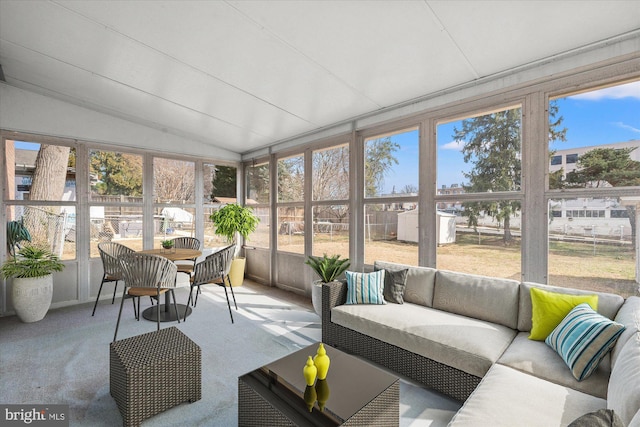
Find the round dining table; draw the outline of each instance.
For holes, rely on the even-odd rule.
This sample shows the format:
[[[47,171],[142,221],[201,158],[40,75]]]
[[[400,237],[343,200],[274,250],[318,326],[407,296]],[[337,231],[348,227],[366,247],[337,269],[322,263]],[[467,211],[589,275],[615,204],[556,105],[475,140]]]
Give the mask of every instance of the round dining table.
[[[192,309],[185,304],[177,304],[178,318],[170,301],[170,297],[169,292],[166,292],[164,305],[159,303],[144,310],[142,314],[144,318],[148,320],[156,321],[159,314],[161,322],[177,321],[179,317],[183,319],[192,313]],[[141,253],[156,255],[164,257],[171,261],[190,260],[194,259],[202,255],[202,252],[199,250],[183,248],[173,248],[171,249],[153,249],[138,251]]]

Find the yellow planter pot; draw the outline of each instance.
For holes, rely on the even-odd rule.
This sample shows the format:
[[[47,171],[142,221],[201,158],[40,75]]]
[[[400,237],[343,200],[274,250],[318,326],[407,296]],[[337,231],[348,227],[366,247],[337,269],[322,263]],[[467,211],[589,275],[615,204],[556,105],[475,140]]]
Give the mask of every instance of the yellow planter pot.
[[[231,268],[229,273],[229,277],[232,285],[234,287],[242,286],[244,278],[246,259],[244,258],[235,258],[232,262]],[[226,285],[229,285],[228,280]]]

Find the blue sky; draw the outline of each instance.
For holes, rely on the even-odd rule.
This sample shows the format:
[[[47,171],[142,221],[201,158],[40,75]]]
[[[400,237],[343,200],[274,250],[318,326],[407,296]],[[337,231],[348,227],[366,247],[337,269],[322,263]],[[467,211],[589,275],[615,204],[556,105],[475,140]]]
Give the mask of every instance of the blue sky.
[[[640,82],[627,84],[558,99],[559,113],[564,119],[562,125],[567,128],[566,141],[549,144],[551,149],[562,149],[636,140],[640,140]],[[442,185],[461,184],[465,181],[462,172],[471,170],[471,165],[464,163],[460,149],[462,142],[452,140],[454,126],[461,128],[461,121],[440,124],[437,129],[438,163],[437,185],[439,189]],[[392,136],[392,140],[397,141],[403,148],[395,154],[400,164],[385,179],[384,193],[390,193],[395,185],[396,191],[402,189],[407,183],[417,186],[418,164],[418,137],[417,130]]]

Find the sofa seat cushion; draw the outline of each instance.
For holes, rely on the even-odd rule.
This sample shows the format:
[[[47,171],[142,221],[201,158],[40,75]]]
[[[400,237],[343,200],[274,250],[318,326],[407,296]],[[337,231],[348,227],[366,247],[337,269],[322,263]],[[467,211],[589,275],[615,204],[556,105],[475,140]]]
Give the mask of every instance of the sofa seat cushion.
[[[481,378],[497,360],[514,338],[516,331],[504,326],[406,302],[402,305],[393,304],[379,305],[343,305],[332,308],[331,321],[337,324],[463,371]]]
[[[607,355],[592,374],[583,381],[577,381],[561,357],[551,348],[542,341],[528,340],[528,332],[520,332],[509,347],[499,359],[498,363],[549,381],[567,387],[601,398],[606,398],[610,371],[609,355]]]
[[[521,426],[536,427],[566,426],[584,414],[606,408],[606,400],[530,375],[497,363],[491,369],[452,420],[448,427],[480,426],[505,427]]]
[[[615,411],[626,425],[631,423],[631,421],[640,410],[640,334],[638,332],[627,340],[620,352],[618,359],[611,373],[608,391],[608,395],[607,408]]]
[[[611,352],[611,362],[612,370],[615,365],[621,351],[625,343],[640,330],[640,297],[632,296],[626,299],[624,303],[615,316],[615,321],[624,325],[625,329],[618,339],[617,343]]]

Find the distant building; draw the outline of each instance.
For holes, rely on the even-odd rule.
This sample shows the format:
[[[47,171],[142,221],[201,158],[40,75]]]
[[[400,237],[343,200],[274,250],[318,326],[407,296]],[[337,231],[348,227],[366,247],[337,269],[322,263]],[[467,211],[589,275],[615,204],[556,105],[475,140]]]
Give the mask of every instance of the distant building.
[[[627,208],[616,198],[597,199],[593,198],[578,198],[574,199],[550,200],[549,209],[550,233],[575,234],[586,236],[606,236],[613,238],[625,239],[631,236],[631,229]],[[579,157],[593,149],[600,148],[611,148],[615,149],[630,148],[636,148],[630,154],[631,160],[640,161],[640,139],[632,141],[574,148],[555,151],[550,159],[549,172],[551,173],[563,169],[563,178],[568,173],[576,170]]]
[[[444,212],[450,213],[459,216],[463,210],[462,204],[456,201],[454,202],[437,202],[437,210]],[[450,188],[444,185],[436,191],[436,195],[459,195],[465,193],[463,186],[458,184],[451,184]]]
[[[579,157],[589,151],[598,148],[611,148],[615,149],[630,148],[636,148],[630,154],[630,158],[636,161],[640,161],[640,140],[635,140],[631,141],[609,144],[605,144],[594,146],[589,146],[560,150],[556,150],[550,160],[549,173],[556,172],[562,168],[564,171],[563,177],[566,177],[566,174],[577,169],[577,162]]]

